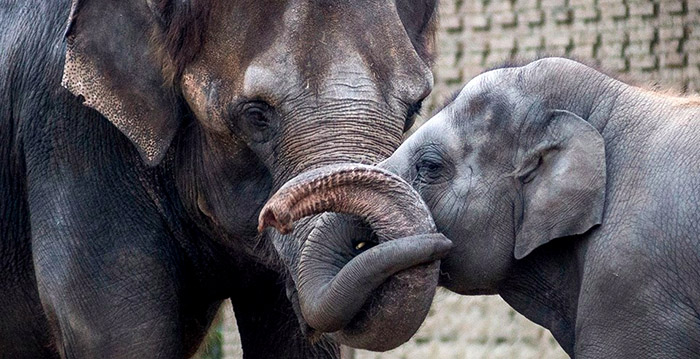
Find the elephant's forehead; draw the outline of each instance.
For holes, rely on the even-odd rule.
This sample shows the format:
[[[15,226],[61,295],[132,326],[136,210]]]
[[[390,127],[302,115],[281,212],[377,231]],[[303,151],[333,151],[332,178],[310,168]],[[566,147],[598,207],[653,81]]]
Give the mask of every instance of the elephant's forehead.
[[[485,72],[475,77],[467,83],[454,101],[460,103],[462,107],[470,106],[474,107],[475,103],[480,102],[481,107],[488,107],[487,104],[491,102],[497,101],[516,102],[517,97],[522,97],[522,93],[519,82],[520,78],[521,68],[503,68]]]
[[[302,8],[291,11],[286,11],[286,2],[282,1],[272,3],[268,6],[257,8],[247,1],[217,1],[214,6],[208,26],[207,36],[202,53],[199,57],[200,68],[225,82],[234,91],[239,93],[244,89],[246,77],[249,83],[256,83],[271,76],[278,76],[273,83],[280,84],[285,81],[292,81],[291,73],[282,73],[274,74],[261,72],[259,68],[252,67],[249,74],[244,70],[251,67],[253,59],[264,58],[269,64],[276,64],[280,67],[290,69],[289,59],[291,54],[275,54],[281,47],[289,51],[282,29],[295,22],[288,17],[297,17]]]
[[[412,98],[432,88],[432,74],[427,67],[417,56],[394,6],[385,2],[367,1],[338,2],[297,0],[282,1],[219,1],[213,8],[203,52],[198,59],[213,76],[223,80],[232,92],[240,94],[264,94],[290,97],[290,89],[314,93],[323,89],[333,88],[335,92],[346,90],[354,96],[367,92],[367,96],[376,99],[376,92],[395,92],[397,96]],[[324,95],[334,98],[350,97],[342,93],[329,93]]]
[[[517,69],[508,68],[489,71],[474,78],[462,89],[452,105],[447,107],[452,114],[451,120],[457,122],[454,127],[460,127],[470,131],[494,131],[498,128],[506,127],[511,120],[514,107],[519,104],[524,97],[518,83]]]
[[[267,94],[272,97],[275,93],[290,93],[292,89],[298,87],[300,80],[292,71],[281,73],[272,68],[255,63],[251,65],[245,70],[242,85],[239,90],[242,95],[248,97],[253,97],[262,94]],[[279,102],[279,99],[274,99],[268,98],[267,100],[273,103]]]
[[[457,150],[464,142],[459,128],[452,113],[445,108],[437,114],[417,130],[406,142],[415,148],[431,144],[440,144],[445,150],[450,151]]]

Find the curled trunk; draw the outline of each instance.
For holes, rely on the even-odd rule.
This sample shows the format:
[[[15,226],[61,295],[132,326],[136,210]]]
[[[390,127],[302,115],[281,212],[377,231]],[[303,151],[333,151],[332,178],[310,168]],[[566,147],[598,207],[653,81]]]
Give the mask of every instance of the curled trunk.
[[[379,167],[357,164],[337,164],[323,167],[303,173],[286,183],[267,203],[261,212],[259,219],[259,231],[268,226],[274,226],[280,233],[287,234],[293,229],[293,222],[303,217],[328,211],[342,213],[355,214],[365,219],[373,229],[381,235],[400,237],[423,233],[435,233],[435,226],[429,211],[419,194],[413,190],[409,184],[399,177]]]
[[[337,258],[338,246],[352,246],[352,241],[337,236],[363,236],[354,243],[366,243],[371,232],[360,228],[346,217],[336,214],[326,214],[320,219],[304,245],[296,275],[300,306],[303,316],[312,328],[325,332],[333,332],[337,340],[348,345],[376,350],[387,350],[399,345],[409,339],[418,328],[427,314],[438,280],[439,260],[451,246],[451,242],[437,232],[428,208],[418,194],[402,179],[380,168],[355,164],[328,166],[302,174],[284,185],[268,202],[260,214],[259,230],[271,225],[283,233],[291,232],[294,221],[305,216],[329,211],[356,215],[363,219],[377,236],[376,245],[357,249],[347,262],[339,264],[332,259]]]

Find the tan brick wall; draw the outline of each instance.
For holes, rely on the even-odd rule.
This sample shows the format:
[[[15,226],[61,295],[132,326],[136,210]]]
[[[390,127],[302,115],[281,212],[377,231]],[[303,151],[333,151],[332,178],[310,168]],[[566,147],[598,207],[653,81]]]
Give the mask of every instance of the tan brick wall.
[[[574,57],[599,66],[608,71],[619,73],[623,79],[646,85],[692,92],[700,90],[700,0],[441,0],[437,63],[435,69],[436,81],[432,99],[440,101],[476,75],[507,60],[528,60],[545,55]]]
[[[621,78],[639,84],[692,92],[700,91],[700,0],[441,0],[437,60],[435,68],[435,85],[433,93],[426,103],[428,111],[476,75],[507,60],[529,60],[542,55],[571,56],[621,74]],[[463,297],[441,290],[424,325],[409,343],[387,353],[354,352],[356,359],[424,358],[567,358],[546,330],[534,324],[515,312],[498,297]],[[227,358],[241,358],[241,353],[233,316],[229,314],[224,349]]]

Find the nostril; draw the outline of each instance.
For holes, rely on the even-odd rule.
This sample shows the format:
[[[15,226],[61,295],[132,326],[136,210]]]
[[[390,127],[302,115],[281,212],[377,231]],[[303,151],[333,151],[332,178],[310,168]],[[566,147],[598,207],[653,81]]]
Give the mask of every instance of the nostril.
[[[371,238],[368,240],[363,240],[357,241],[353,243],[353,246],[357,254],[358,253],[363,252],[377,245],[379,243]]]

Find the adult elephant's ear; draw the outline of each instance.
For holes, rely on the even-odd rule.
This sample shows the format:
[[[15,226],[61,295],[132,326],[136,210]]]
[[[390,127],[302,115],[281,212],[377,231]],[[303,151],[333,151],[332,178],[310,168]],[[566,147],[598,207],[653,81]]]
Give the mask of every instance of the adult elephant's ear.
[[[517,231],[514,252],[515,259],[522,259],[536,248],[554,239],[584,233],[594,226],[601,223],[604,209],[606,180],[605,145],[601,134],[586,121],[571,112],[558,110],[551,112],[544,131],[538,131],[546,135],[539,137],[539,143],[523,155],[518,168],[513,174],[522,182],[522,196],[523,204],[520,225]]]
[[[62,85],[74,94],[84,96],[85,105],[97,110],[111,122],[134,143],[147,165],[156,165],[163,157],[177,130],[179,122],[174,91],[166,87],[162,72],[163,64],[158,60],[151,41],[156,19],[146,0],[73,0],[66,36],[66,54]]]

